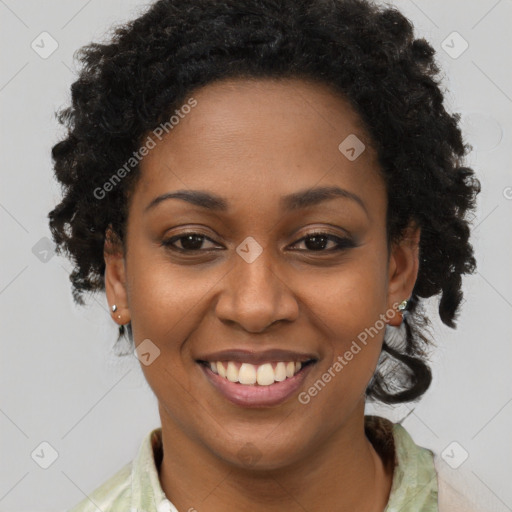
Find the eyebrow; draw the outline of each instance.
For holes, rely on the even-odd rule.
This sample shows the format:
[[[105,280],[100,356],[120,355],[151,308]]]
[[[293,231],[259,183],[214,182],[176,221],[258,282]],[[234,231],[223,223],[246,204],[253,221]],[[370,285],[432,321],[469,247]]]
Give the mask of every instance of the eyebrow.
[[[325,201],[340,198],[348,199],[356,203],[368,214],[366,206],[362,199],[354,193],[336,186],[329,186],[302,190],[282,197],[280,201],[281,208],[286,211],[294,211],[317,205]],[[197,190],[180,190],[163,194],[153,199],[144,209],[144,214],[159,204],[169,199],[177,199],[182,200],[199,207],[214,211],[226,212],[229,210],[228,203],[225,199],[213,193]]]

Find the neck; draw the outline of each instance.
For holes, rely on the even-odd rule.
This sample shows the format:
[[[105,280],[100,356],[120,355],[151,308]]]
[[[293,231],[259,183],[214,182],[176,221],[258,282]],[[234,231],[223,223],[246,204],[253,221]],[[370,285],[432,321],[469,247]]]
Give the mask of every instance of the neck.
[[[284,509],[291,512],[309,510],[327,510],[339,512],[382,512],[387,504],[392,482],[392,468],[385,469],[383,462],[364,433],[364,403],[342,428],[321,445],[315,446],[309,454],[287,466],[269,470],[240,467],[226,462],[186,435],[170,421],[162,421],[163,460],[160,469],[160,481],[165,494],[179,510],[207,510],[211,512],[259,511],[272,512]]]

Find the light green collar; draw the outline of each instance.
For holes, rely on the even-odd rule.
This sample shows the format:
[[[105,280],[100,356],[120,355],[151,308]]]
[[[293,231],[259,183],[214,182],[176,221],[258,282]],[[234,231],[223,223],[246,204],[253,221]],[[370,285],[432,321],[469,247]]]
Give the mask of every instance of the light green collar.
[[[404,512],[410,510],[417,512],[438,512],[438,496],[437,475],[434,464],[433,452],[426,448],[416,445],[407,431],[397,422],[393,427],[393,435],[395,446],[396,463],[393,476],[393,481],[389,500],[384,512]]]

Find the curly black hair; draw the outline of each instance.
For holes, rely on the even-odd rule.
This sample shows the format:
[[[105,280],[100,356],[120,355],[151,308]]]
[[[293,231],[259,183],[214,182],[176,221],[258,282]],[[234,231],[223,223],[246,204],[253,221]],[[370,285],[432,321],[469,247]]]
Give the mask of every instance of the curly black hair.
[[[82,64],[77,80],[71,85],[71,105],[56,112],[57,120],[68,128],[66,137],[52,147],[55,174],[63,189],[63,200],[47,215],[58,253],[67,252],[75,266],[70,275],[75,303],[84,304],[82,294],[104,290],[104,244],[108,226],[120,242],[124,242],[129,199],[140,175],[138,163],[109,191],[106,201],[98,191],[134,154],[150,132],[167,121],[194,89],[224,78],[267,79],[299,78],[329,85],[354,107],[377,153],[388,196],[387,223],[388,245],[401,239],[410,220],[421,227],[418,276],[404,316],[404,338],[398,345],[385,336],[381,358],[365,393],[368,398],[390,404],[417,400],[429,387],[432,377],[425,348],[433,343],[425,328],[430,324],[421,300],[440,294],[438,310],[442,322],[453,329],[462,299],[461,275],[475,272],[476,264],[470,240],[470,211],[474,208],[481,185],[471,168],[463,166],[463,157],[472,147],[463,142],[458,113],[450,115],[444,108],[438,68],[434,59],[435,49],[424,39],[415,39],[411,22],[394,7],[378,5],[367,0],[158,0],[137,18],[114,28],[108,44],[92,43],[79,49],[75,55]],[[393,370],[386,369],[386,360],[394,362]],[[128,327],[129,341],[133,343],[130,323]],[[121,325],[118,340],[126,332]]]

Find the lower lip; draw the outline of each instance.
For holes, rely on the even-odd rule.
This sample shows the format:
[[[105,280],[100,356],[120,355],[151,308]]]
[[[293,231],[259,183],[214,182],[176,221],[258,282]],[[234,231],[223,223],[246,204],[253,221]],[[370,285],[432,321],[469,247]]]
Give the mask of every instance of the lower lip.
[[[315,363],[311,363],[304,367],[296,374],[292,377],[280,382],[276,382],[268,386],[254,385],[243,385],[239,383],[234,383],[223,377],[211,371],[210,368],[201,363],[198,363],[204,373],[211,384],[228,400],[237,405],[245,407],[263,407],[281,404],[296,392]]]

